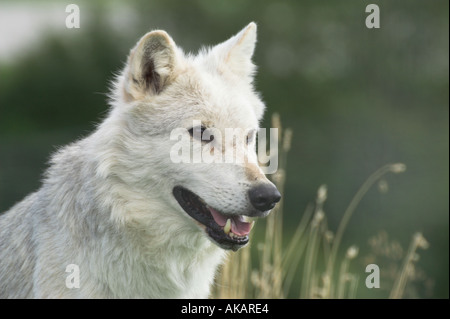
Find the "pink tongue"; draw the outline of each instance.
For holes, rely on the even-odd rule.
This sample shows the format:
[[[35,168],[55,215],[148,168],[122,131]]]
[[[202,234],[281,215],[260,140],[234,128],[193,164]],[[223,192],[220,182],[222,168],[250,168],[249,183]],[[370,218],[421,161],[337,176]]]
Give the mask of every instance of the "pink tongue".
[[[240,236],[245,236],[249,234],[251,229],[251,223],[244,222],[242,216],[235,216],[231,221],[231,231],[235,234],[239,235]]]
[[[248,235],[251,229],[251,223],[244,222],[242,216],[233,216],[228,218],[232,219],[231,220],[231,231],[235,234],[240,236],[244,236]],[[223,215],[214,209],[213,208],[209,208],[212,215],[215,221],[219,226],[224,227],[227,221],[227,217]]]
[[[227,218],[214,209],[213,208],[209,208],[210,211],[215,221],[219,226],[224,227],[226,223],[227,219]]]

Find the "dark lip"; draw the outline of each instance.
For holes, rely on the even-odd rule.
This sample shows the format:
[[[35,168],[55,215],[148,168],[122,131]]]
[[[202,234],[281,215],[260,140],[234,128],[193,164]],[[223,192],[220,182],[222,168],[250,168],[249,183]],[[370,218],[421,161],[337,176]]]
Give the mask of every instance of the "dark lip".
[[[187,189],[181,186],[175,186],[173,189],[173,195],[179,204],[187,214],[199,223],[203,225],[208,236],[220,247],[224,249],[229,249],[236,251],[247,244],[249,240],[248,235],[241,238],[232,238],[225,234],[222,227],[215,222],[206,204],[199,196]]]

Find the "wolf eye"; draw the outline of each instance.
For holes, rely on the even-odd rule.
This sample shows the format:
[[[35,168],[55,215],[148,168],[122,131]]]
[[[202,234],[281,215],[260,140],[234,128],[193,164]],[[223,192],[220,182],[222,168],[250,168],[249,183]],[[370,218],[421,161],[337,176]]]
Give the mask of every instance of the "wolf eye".
[[[202,136],[204,136],[203,134],[205,130],[207,130],[209,129],[204,126],[203,125],[201,126],[192,127],[192,128],[188,130],[191,137],[198,139],[203,142],[210,142],[214,140],[214,135],[212,134],[207,134],[209,135],[208,138]]]
[[[200,139],[203,133],[206,128],[203,126],[196,126],[198,127],[193,127],[188,130],[191,137],[198,137],[199,135]]]
[[[253,143],[253,142],[255,138],[255,131],[251,131],[246,137],[246,143],[247,145]]]

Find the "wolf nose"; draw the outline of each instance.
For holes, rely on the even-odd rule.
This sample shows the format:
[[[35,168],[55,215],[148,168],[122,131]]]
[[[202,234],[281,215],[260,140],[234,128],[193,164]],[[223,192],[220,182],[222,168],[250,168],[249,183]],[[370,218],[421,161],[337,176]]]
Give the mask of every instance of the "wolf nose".
[[[261,184],[254,187],[248,191],[250,201],[254,208],[258,210],[263,212],[272,209],[281,198],[281,195],[276,187],[272,184]]]

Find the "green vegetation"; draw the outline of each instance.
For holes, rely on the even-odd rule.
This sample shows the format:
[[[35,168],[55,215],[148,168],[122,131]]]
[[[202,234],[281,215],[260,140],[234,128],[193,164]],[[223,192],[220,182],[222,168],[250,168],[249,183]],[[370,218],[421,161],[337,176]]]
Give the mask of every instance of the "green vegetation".
[[[238,253],[230,255],[227,261],[222,267],[215,285],[214,298],[335,298],[359,298],[358,291],[368,290],[365,281],[372,273],[359,274],[350,272],[350,262],[356,262],[360,248],[355,245],[349,246],[339,262],[337,258],[340,244],[346,228],[350,219],[368,190],[389,173],[399,174],[405,172],[406,168],[403,163],[387,164],[376,171],[364,182],[351,201],[344,213],[335,234],[328,227],[324,210],[324,204],[327,198],[327,188],[324,184],[318,188],[315,204],[308,206],[300,221],[294,234],[287,245],[282,245],[283,233],[283,200],[274,210],[265,222],[265,238],[242,249]],[[415,264],[419,259],[418,248],[427,249],[429,245],[421,233],[417,231],[414,235],[406,255],[396,242],[393,249],[385,245],[392,245],[386,241],[386,234],[382,233],[371,240],[373,250],[394,259],[389,266],[380,258],[373,256],[360,260],[361,264],[381,263],[382,269],[392,268],[392,278],[383,278],[381,298],[418,298],[417,286],[431,283]],[[285,160],[290,147],[292,130],[288,129],[282,134],[280,158]],[[283,192],[286,173],[285,168],[286,162],[282,160],[282,165],[274,176],[274,181],[279,189]],[[259,256],[256,260],[256,265],[252,264],[251,251],[254,247]],[[281,129],[278,115],[274,114],[272,126]],[[399,261],[403,259],[401,267]],[[395,268],[390,267],[393,263]]]

